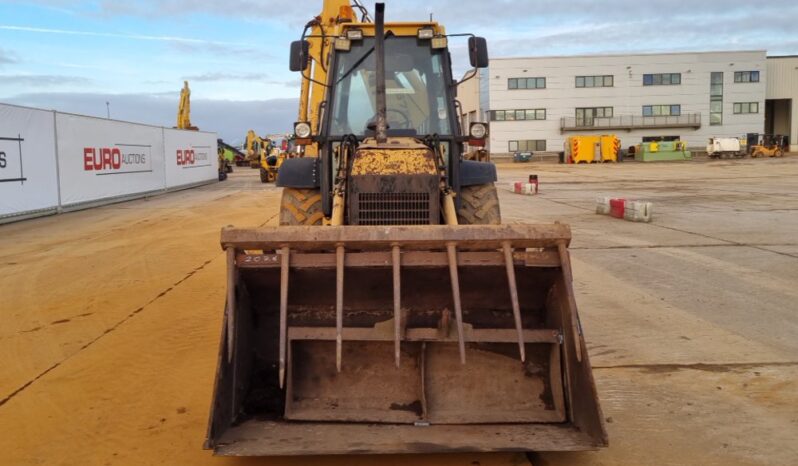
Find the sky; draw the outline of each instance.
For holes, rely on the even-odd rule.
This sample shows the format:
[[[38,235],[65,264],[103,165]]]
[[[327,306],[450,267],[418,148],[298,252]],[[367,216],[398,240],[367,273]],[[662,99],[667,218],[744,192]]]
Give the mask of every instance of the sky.
[[[215,131],[229,143],[239,144],[250,127],[263,135],[289,131],[296,118],[299,76],[287,70],[289,42],[299,39],[303,25],[321,10],[322,0],[46,0],[33,2],[0,0],[0,102],[105,117],[109,107],[112,118],[173,127],[182,80],[189,80],[192,91],[192,123],[204,130]],[[558,1],[386,0],[386,21],[434,19],[443,23],[449,33],[470,32],[487,38],[491,57],[536,56],[611,53],[766,49],[769,55],[798,54],[798,1],[703,0],[562,0]],[[466,71],[465,43],[450,41],[456,76]],[[373,12],[373,0],[362,2]]]

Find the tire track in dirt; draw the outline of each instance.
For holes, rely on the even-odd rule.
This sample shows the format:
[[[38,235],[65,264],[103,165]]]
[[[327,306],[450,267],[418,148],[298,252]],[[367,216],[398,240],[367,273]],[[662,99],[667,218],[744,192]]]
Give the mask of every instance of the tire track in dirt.
[[[106,329],[102,333],[83,345],[79,350],[63,359],[50,366],[35,377],[31,379],[2,399],[0,399],[0,408],[35,382],[73,357],[94,344],[105,336],[114,331],[158,300],[165,296],[194,275],[203,269],[215,260],[223,256],[220,254],[215,257],[205,262],[191,271],[182,278],[161,292],[145,304],[136,309],[119,321]]]
[[[114,331],[151,305],[171,292],[187,280],[210,264],[225,255],[222,253],[208,260],[188,273],[183,277],[172,285],[162,291],[148,302],[133,311],[116,323],[102,332],[101,334],[80,347],[78,351],[55,363],[0,400],[0,407],[1,407],[41,378],[82,351],[88,348],[98,341],[106,335]],[[276,213],[269,218],[257,227],[262,227],[268,224],[280,214]]]

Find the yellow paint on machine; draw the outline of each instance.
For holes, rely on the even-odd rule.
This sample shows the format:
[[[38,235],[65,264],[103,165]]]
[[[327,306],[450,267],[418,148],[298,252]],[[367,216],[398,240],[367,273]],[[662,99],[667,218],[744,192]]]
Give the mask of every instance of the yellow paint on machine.
[[[353,176],[372,175],[437,174],[433,153],[426,147],[413,147],[391,148],[368,146],[357,151],[351,171]]]

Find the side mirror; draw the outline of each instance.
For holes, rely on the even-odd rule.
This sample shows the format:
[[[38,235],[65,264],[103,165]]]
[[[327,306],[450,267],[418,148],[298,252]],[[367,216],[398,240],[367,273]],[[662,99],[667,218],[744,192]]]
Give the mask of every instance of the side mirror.
[[[486,39],[482,37],[470,37],[468,43],[470,62],[472,67],[477,68],[487,68],[489,65],[489,59]]]
[[[301,72],[307,69],[309,62],[309,42],[305,40],[291,42],[289,68],[291,72]]]

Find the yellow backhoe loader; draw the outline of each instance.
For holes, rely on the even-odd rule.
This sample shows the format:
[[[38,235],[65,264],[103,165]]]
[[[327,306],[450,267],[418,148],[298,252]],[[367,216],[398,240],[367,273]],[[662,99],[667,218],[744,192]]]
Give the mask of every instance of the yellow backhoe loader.
[[[325,0],[322,13],[308,24],[300,40],[291,45],[290,69],[303,74],[299,117],[293,128],[305,157],[285,159],[276,182],[283,190],[279,227],[223,228],[221,242],[227,257],[226,307],[206,446],[218,455],[263,456],[476,451],[552,451],[597,449],[608,443],[574,296],[569,255],[570,229],[565,225],[501,225],[494,164],[464,159],[463,147],[484,145],[487,125],[474,122],[465,135],[458,123],[448,43],[453,37],[435,22],[384,23],[384,4],[377,3],[373,21],[365,14],[358,18],[348,0]],[[474,72],[488,65],[487,46],[483,38],[468,36],[468,52]]]
[[[271,147],[269,152],[264,151],[260,160],[260,179],[262,183],[270,183],[276,180],[279,169],[284,161],[288,158],[288,154],[281,151],[276,147]]]

